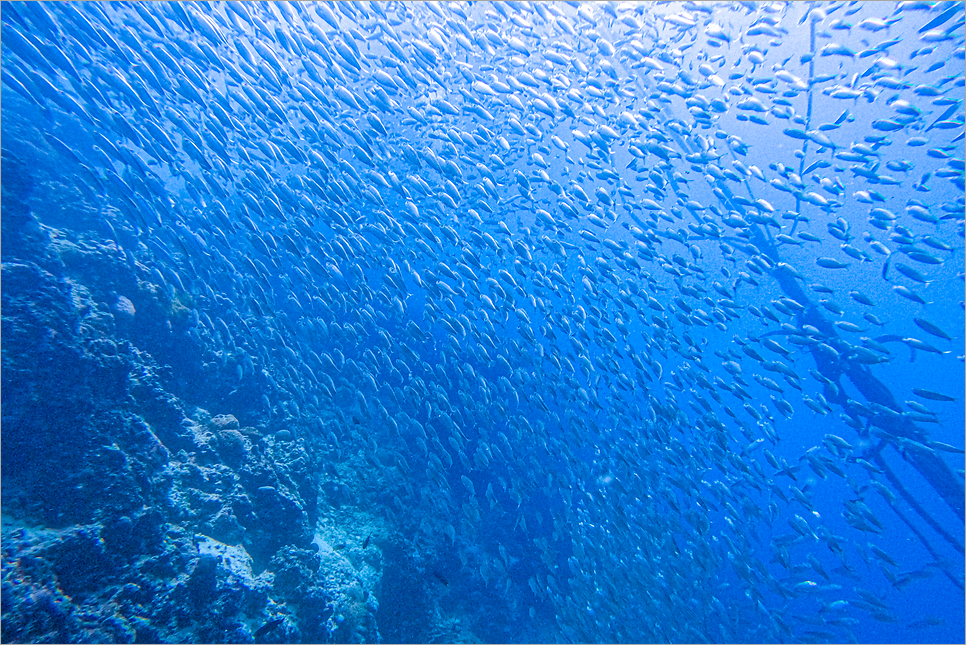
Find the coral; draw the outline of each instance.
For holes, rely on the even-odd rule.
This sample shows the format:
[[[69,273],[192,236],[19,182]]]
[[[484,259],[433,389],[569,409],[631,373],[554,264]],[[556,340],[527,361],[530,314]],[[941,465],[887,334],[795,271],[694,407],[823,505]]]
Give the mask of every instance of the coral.
[[[105,642],[253,642],[309,641],[365,642],[381,640],[378,620],[392,604],[380,596],[392,533],[383,519],[354,511],[361,500],[382,497],[393,473],[373,474],[363,452],[354,453],[338,414],[320,403],[308,425],[291,417],[268,423],[262,394],[275,386],[267,371],[234,357],[208,352],[194,324],[204,293],[173,286],[179,280],[168,267],[164,274],[133,261],[118,244],[142,244],[128,229],[108,225],[110,240],[95,240],[90,227],[104,221],[85,212],[76,229],[49,229],[30,209],[43,204],[29,195],[35,185],[27,167],[12,161],[5,150],[3,179],[2,354],[2,613],[0,636],[4,641]],[[64,197],[41,219],[71,226],[69,200]],[[406,568],[408,597],[422,593],[419,575]],[[321,492],[323,478],[339,488],[339,502]],[[427,615],[432,600],[420,594],[419,615]],[[382,470],[392,461],[386,448],[380,454]],[[344,463],[326,461],[345,450]]]
[[[182,291],[175,290],[168,301],[167,314],[173,330],[185,330],[192,323],[192,314],[194,310],[194,301],[190,294]]]
[[[427,643],[480,643],[485,642],[475,635],[470,628],[467,620],[454,616],[442,616],[437,612],[436,616],[429,630]]]
[[[274,589],[284,595],[291,596],[296,596],[303,593],[317,581],[316,577],[319,571],[320,564],[317,552],[286,545],[272,557],[271,566],[275,573]]]
[[[240,466],[246,459],[251,450],[251,442],[237,430],[233,429],[222,429],[217,433],[218,443],[218,451],[226,463],[234,467]]]

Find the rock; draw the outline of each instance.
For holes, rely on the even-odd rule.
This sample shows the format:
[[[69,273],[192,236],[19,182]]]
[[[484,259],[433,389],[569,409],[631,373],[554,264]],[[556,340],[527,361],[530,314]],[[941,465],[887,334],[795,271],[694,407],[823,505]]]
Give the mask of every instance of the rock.
[[[245,534],[245,530],[238,521],[230,507],[226,506],[221,509],[207,524],[211,534],[215,538],[228,544],[235,545],[241,544]]]
[[[237,419],[233,415],[227,414],[229,415],[217,415],[211,419],[211,425],[218,431],[224,430],[239,429],[240,425]]]
[[[197,549],[199,556],[203,559],[208,556],[212,556],[228,577],[238,581],[247,586],[254,587],[252,565],[252,559],[248,554],[244,547],[230,545],[204,535],[198,535]]]
[[[262,372],[218,359],[197,335],[196,292],[169,291],[172,271],[152,271],[132,261],[128,246],[140,242],[115,222],[109,245],[38,220],[29,208],[42,202],[16,199],[11,190],[22,178],[26,192],[33,168],[11,164],[5,141],[2,233],[3,441],[2,619],[0,637],[3,642],[252,642],[254,630],[283,614],[286,618],[266,640],[322,642],[331,599],[315,550],[306,550],[316,518],[315,461],[306,451],[306,432],[296,424],[269,437],[262,398],[269,385]],[[260,573],[278,552],[282,580],[277,585],[273,570]],[[75,203],[64,202],[62,224],[69,228]],[[211,417],[202,408],[232,411]],[[97,212],[99,223],[114,217]]]
[[[304,593],[310,586],[323,583],[317,576],[320,566],[319,558],[315,552],[290,546],[285,546],[278,550],[271,560],[271,566],[275,573],[274,589],[286,595],[296,595]]]
[[[218,451],[227,464],[236,467],[241,466],[247,458],[252,448],[251,442],[236,429],[221,429],[218,434]]]
[[[80,527],[66,534],[43,552],[44,559],[50,563],[58,582],[58,586],[64,593],[73,598],[81,598],[91,594],[99,586],[98,582],[114,575],[117,570],[117,564],[107,551],[106,545],[100,538],[100,531],[95,527]]]
[[[211,604],[217,591],[219,558],[217,554],[206,551],[196,562],[187,582],[186,586],[190,600],[197,610]],[[199,553],[202,546],[199,544]]]
[[[105,524],[101,531],[101,536],[106,546],[111,552],[120,553],[133,552],[135,547],[134,532],[134,524],[130,517],[125,515],[115,518],[110,518]]]
[[[131,300],[124,296],[118,295],[113,307],[113,309],[116,319],[120,319],[129,322],[133,322],[136,313],[135,307]]]

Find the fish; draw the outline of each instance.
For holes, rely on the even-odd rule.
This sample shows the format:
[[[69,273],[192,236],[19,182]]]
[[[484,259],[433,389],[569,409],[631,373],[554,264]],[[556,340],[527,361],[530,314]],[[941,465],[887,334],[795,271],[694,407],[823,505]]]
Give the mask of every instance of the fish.
[[[939,327],[932,323],[922,318],[914,317],[913,320],[916,324],[918,326],[925,331],[930,334],[946,340],[952,340],[952,338],[944,331]]]
[[[467,630],[485,640],[518,639],[539,615],[554,612],[540,639],[602,641],[869,640],[874,620],[910,622],[871,593],[879,570],[853,566],[860,557],[883,564],[894,585],[956,594],[948,579],[920,580],[908,553],[868,547],[879,533],[955,551],[955,538],[911,529],[944,506],[962,518],[962,481],[946,461],[960,450],[929,437],[950,422],[921,403],[902,402],[894,343],[902,343],[953,392],[963,377],[952,345],[964,315],[937,296],[961,265],[963,208],[961,6],[764,3],[348,3],[6,3],[3,10],[4,171],[39,177],[31,214],[59,240],[100,236],[157,307],[138,305],[135,321],[154,314],[152,331],[129,341],[141,352],[165,335],[204,371],[205,386],[179,392],[194,405],[234,406],[255,425],[293,428],[284,448],[325,454],[342,483],[410,541],[419,568],[464,599],[486,596],[488,620],[465,610]],[[883,511],[881,504],[925,494],[937,499],[909,505],[907,523]],[[439,558],[461,561],[459,580],[443,577]],[[945,394],[915,387],[915,398],[956,403]],[[787,602],[798,594],[822,599],[793,611]],[[932,487],[902,486],[913,470]],[[337,524],[337,513],[320,501],[318,515]],[[283,621],[275,618],[254,633],[261,640]]]
[[[284,622],[284,618],[277,618],[267,622],[256,630],[253,634],[253,640],[258,641],[266,637]]]
[[[919,33],[923,33],[928,32],[938,27],[947,22],[955,16],[960,11],[959,7],[954,6],[947,9],[924,25],[919,29]]]
[[[915,395],[926,399],[943,402],[953,402],[957,400],[955,397],[951,397],[947,395],[926,389],[922,388],[913,388],[913,392]]]
[[[928,616],[919,620],[911,622],[907,626],[912,629],[924,629],[926,628],[940,625],[944,623],[944,618],[936,616]]]
[[[821,257],[816,260],[816,264],[822,268],[835,269],[842,269],[847,268],[851,265],[849,263],[841,262],[832,258],[826,257]]]

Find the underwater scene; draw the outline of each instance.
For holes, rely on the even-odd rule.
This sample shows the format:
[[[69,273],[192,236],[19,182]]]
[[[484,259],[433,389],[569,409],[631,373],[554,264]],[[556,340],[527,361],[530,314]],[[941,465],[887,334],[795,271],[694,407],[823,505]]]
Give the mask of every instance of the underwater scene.
[[[672,642],[964,642],[964,2],[2,2],[2,68],[2,623],[3,642]]]

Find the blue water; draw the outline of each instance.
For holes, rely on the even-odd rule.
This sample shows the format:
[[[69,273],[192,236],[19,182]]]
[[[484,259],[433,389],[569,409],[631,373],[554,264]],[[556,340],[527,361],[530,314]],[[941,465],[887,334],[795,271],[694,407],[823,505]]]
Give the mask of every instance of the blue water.
[[[13,642],[962,642],[964,638],[964,13],[962,3],[3,3],[2,16],[3,640]]]

